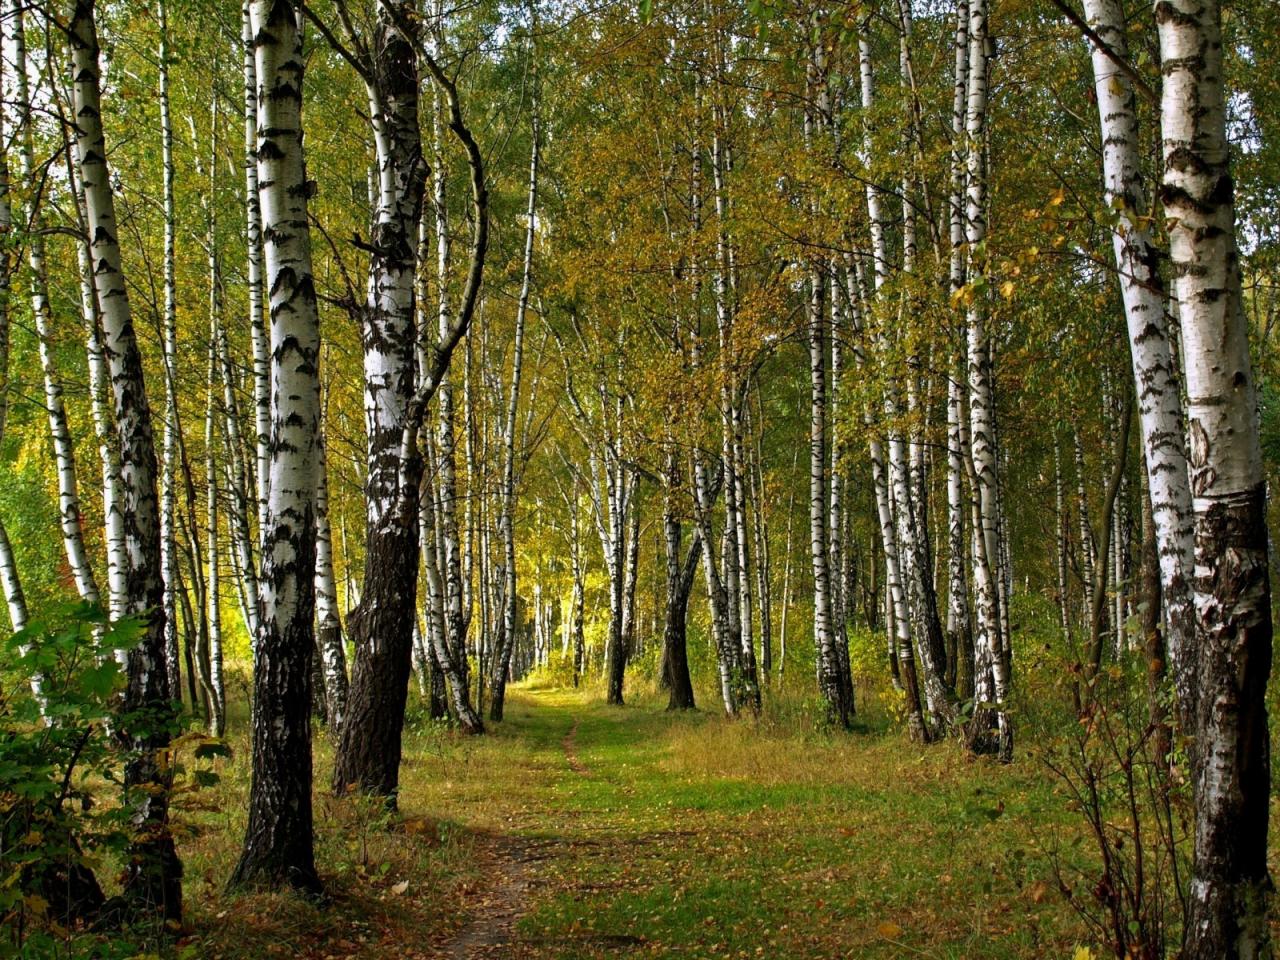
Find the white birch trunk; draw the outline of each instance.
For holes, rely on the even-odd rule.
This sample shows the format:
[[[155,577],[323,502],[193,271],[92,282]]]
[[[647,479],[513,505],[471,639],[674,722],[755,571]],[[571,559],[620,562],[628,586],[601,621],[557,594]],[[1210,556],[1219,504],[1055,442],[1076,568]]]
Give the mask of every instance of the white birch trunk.
[[[966,122],[967,151],[965,228],[968,249],[967,374],[970,398],[970,440],[977,518],[973,539],[982,541],[975,553],[974,577],[977,603],[977,645],[982,648],[982,665],[991,671],[991,692],[999,733],[998,754],[1007,758],[1012,756],[1012,725],[1002,706],[1009,696],[1009,678],[1002,650],[999,611],[997,504],[994,395],[992,385],[991,352],[987,320],[987,294],[985,279],[986,202],[987,198],[985,151],[988,86],[987,0],[970,0],[968,25],[969,61]]]
[[[218,467],[216,462],[218,369],[217,343],[220,335],[218,318],[219,300],[215,275],[216,263],[211,249],[210,264],[211,268],[210,317],[204,433],[206,485],[206,512],[207,606],[210,701],[209,731],[212,736],[221,737],[225,732],[225,685],[223,677],[223,648],[221,606],[221,560]]]
[[[251,20],[251,0],[244,0],[242,10],[243,75],[245,201],[247,259],[246,280],[253,361],[256,495],[260,538],[265,536],[267,499],[269,482],[270,393],[271,387],[269,334],[264,313],[262,209],[259,190],[257,153],[258,145],[258,85]]]
[[[235,369],[232,363],[225,325],[218,324],[218,351],[223,394],[223,437],[228,459],[224,471],[227,478],[230,513],[228,520],[234,547],[239,591],[242,597],[245,627],[250,638],[256,638],[259,627],[259,595],[258,576],[250,518],[255,498],[245,461],[245,447],[235,383]]]
[[[160,34],[158,57],[158,85],[161,132],[164,233],[163,256],[163,278],[164,296],[162,330],[162,346],[165,377],[165,413],[161,461],[161,565],[164,582],[165,646],[172,698],[180,699],[179,661],[176,592],[178,588],[176,511],[177,399],[176,375],[177,341],[176,240],[175,184],[169,74],[169,32],[166,1],[160,0],[157,5]]]
[[[339,614],[329,507],[328,476],[324,429],[321,425],[316,502],[317,536],[315,585],[316,598],[317,638],[323,669],[328,727],[333,732],[340,731],[346,708],[348,679],[341,621]]]
[[[320,421],[319,374],[319,326],[312,265],[302,133],[302,85],[305,66],[297,9],[287,0],[251,0],[250,13],[257,82],[257,173],[264,234],[272,239],[264,248],[264,271],[269,292],[271,376],[268,493],[262,535],[261,617],[254,664],[253,769],[245,843],[232,883],[284,885],[317,892],[322,888],[314,866],[312,805],[310,680],[314,638],[315,511]]]
[[[72,104],[76,122],[76,159],[84,194],[94,284],[102,319],[103,347],[109,367],[120,456],[120,508],[123,520],[124,588],[123,613],[143,617],[147,625],[141,642],[128,652],[128,682],[123,702],[125,717],[144,710],[166,711],[171,691],[166,660],[156,455],[151,416],[124,275],[102,117],[99,52],[93,0],[76,0],[68,30],[73,72]],[[139,733],[122,732],[137,753],[126,769],[125,788],[130,790],[132,820],[139,833],[132,849],[125,882],[126,897],[175,921],[181,914],[180,865],[167,829],[168,803],[164,791],[149,789],[165,782],[156,758],[168,743],[168,733],[162,729]]]
[[[73,442],[66,412],[61,379],[55,367],[53,318],[50,302],[41,209],[33,202],[31,209],[22,211],[22,219],[29,225],[26,238],[29,295],[39,346],[46,412],[54,450],[59,509],[59,522],[64,551],[79,595],[86,602],[98,604],[100,595],[84,539]],[[33,156],[33,140],[23,7],[19,0],[11,0],[7,14],[14,60],[15,139],[19,155],[19,176],[33,199],[39,187]]]
[[[1195,840],[1185,956],[1191,960],[1271,957],[1267,918],[1270,885],[1266,857],[1270,786],[1269,737],[1265,693],[1271,666],[1272,638],[1264,472],[1259,440],[1257,397],[1243,305],[1228,141],[1221,10],[1218,0],[1156,0],[1155,9],[1162,64],[1161,128],[1164,165],[1161,196],[1168,229],[1186,378],[1189,463],[1195,549],[1193,595],[1197,623],[1195,672],[1198,686],[1192,706],[1194,746]]]
[[[531,139],[521,284],[517,302],[512,351],[511,377],[502,429],[502,484],[499,522],[505,580],[502,616],[502,649],[496,651],[491,680],[491,717],[496,721],[502,719],[506,683],[509,676],[511,656],[517,629],[517,580],[515,542],[515,478],[516,432],[523,361],[526,316],[530,299],[537,220],[538,182],[541,143],[540,106],[540,91],[535,62],[532,69]]]
[[[90,258],[84,201],[73,151],[68,151],[67,176],[69,189],[74,200],[78,226],[86,239],[76,243],[81,316],[86,345],[90,407],[101,470],[109,613],[114,620],[124,616],[126,556],[120,486],[120,460],[113,431],[108,368],[102,345],[102,329]],[[119,657],[123,665],[125,655],[120,652]]]
[[[10,320],[9,309],[13,263],[9,254],[12,230],[12,211],[10,203],[10,183],[7,144],[7,134],[4,111],[0,109],[0,442],[6,429],[9,400]],[[15,555],[4,524],[0,520],[0,590],[4,595],[12,631],[16,633],[26,628],[29,620],[29,613]],[[43,679],[38,673],[30,677],[30,687],[33,695],[44,713]],[[0,98],[7,91],[4,56],[0,55]]]
[[[1090,45],[1103,147],[1103,176],[1105,199],[1114,216],[1113,249],[1125,311],[1147,476],[1150,491],[1166,617],[1166,643],[1179,700],[1186,705],[1194,702],[1194,611],[1192,601],[1194,550],[1192,509],[1178,368],[1174,361],[1165,311],[1163,283],[1158,270],[1159,254],[1151,238],[1149,194],[1143,179],[1135,92],[1132,81],[1095,42]],[[1098,37],[1116,57],[1129,58],[1124,12],[1117,0],[1085,0],[1085,14]]]

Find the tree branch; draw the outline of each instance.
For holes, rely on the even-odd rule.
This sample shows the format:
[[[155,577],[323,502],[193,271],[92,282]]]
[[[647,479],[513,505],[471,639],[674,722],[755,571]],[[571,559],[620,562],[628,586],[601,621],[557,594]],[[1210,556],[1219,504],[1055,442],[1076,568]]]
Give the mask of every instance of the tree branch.
[[[1110,46],[1069,4],[1066,0],[1051,0],[1052,4],[1105,56],[1112,61],[1149,103],[1159,106],[1160,98],[1137,72],[1136,68]]]

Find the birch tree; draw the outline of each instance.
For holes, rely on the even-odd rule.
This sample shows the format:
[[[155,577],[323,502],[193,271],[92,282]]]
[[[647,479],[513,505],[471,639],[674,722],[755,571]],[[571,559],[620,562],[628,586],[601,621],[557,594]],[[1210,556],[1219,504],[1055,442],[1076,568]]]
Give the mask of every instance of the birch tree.
[[[242,853],[232,875],[233,886],[288,886],[317,895],[321,890],[313,849],[310,666],[314,642],[315,505],[319,449],[319,328],[312,264],[301,121],[304,65],[298,9],[288,0],[252,0],[250,10],[258,93],[257,173],[265,243],[264,271],[270,298],[271,412],[268,496],[263,541],[259,634],[257,638],[254,675],[253,762],[248,821]]]
[[[124,587],[123,612],[141,618],[146,625],[142,641],[128,653],[128,678],[122,713],[128,717],[150,716],[153,720],[143,728],[124,727],[121,732],[132,752],[123,783],[137,833],[126,874],[125,898],[136,909],[176,919],[181,915],[181,868],[167,824],[166,776],[157,759],[167,744],[170,685],[167,673],[157,493],[157,463],[151,416],[124,275],[102,117],[98,41],[93,0],[75,0],[67,30],[71,51],[73,109],[76,117],[76,158],[85,200],[95,290],[101,316],[119,446],[125,568],[122,573]]]
[[[1270,957],[1266,907],[1269,884],[1266,857],[1270,780],[1268,720],[1264,693],[1271,666],[1272,632],[1265,513],[1265,487],[1257,424],[1257,403],[1242,296],[1222,67],[1222,9],[1216,1],[1157,0],[1154,6],[1162,63],[1161,125],[1163,168],[1160,196],[1167,222],[1186,378],[1188,458],[1194,536],[1195,688],[1191,704],[1182,703],[1183,714],[1193,720],[1196,823],[1186,953],[1191,959]],[[1176,676],[1184,658],[1173,656]]]
[[[965,238],[968,252],[965,301],[967,306],[967,384],[969,393],[970,477],[974,507],[973,557],[977,628],[975,666],[975,698],[991,707],[998,730],[996,752],[1005,759],[1012,756],[1012,723],[1002,706],[1009,694],[1008,662],[1001,647],[999,609],[995,418],[990,337],[987,322],[987,291],[985,258],[987,185],[985,153],[989,82],[988,11],[986,0],[970,0],[968,10],[968,74],[965,136],[966,145]],[[974,717],[979,728],[985,721],[983,709]],[[971,739],[980,732],[976,727]]]
[[[44,403],[54,451],[58,492],[59,522],[65,555],[79,596],[88,603],[98,604],[100,596],[85,540],[74,445],[64,398],[62,379],[56,367],[54,318],[50,299],[43,217],[40,207],[42,175],[37,171],[34,160],[31,99],[29,87],[23,6],[19,3],[10,3],[6,11],[14,62],[15,139],[18,149],[20,177],[30,201],[21,218],[26,223],[27,276],[31,311],[37,335],[44,391]]]
[[[502,566],[504,581],[501,639],[503,647],[495,652],[492,671],[490,718],[496,722],[502,719],[512,651],[517,631],[517,583],[515,537],[516,479],[515,473],[517,420],[523,361],[526,317],[530,299],[538,205],[538,179],[542,132],[539,112],[540,94],[534,41],[530,40],[531,78],[530,135],[531,139],[521,283],[517,301],[512,351],[512,364],[505,417],[502,423],[502,485],[499,521],[502,543]],[[536,13],[530,26],[536,31]]]
[[[377,157],[377,210],[371,238],[367,299],[357,311],[362,331],[369,468],[366,477],[367,522],[364,589],[360,604],[348,615],[348,627],[355,649],[352,675],[333,776],[333,788],[340,793],[352,786],[394,798],[398,785],[402,729],[412,657],[412,628],[415,617],[419,538],[416,496],[421,463],[402,460],[406,409],[416,390],[415,292],[417,232],[427,176],[418,118],[418,76],[411,4],[384,0],[368,42],[348,28],[346,54],[366,84]]]

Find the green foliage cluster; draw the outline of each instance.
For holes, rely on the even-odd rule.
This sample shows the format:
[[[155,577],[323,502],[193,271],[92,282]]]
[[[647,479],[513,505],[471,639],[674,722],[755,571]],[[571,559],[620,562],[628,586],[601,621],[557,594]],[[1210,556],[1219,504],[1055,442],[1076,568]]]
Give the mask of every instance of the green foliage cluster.
[[[174,723],[171,711],[148,717],[120,713],[118,697],[126,680],[120,664],[141,638],[141,624],[134,618],[111,621],[99,607],[83,603],[53,606],[46,617],[7,637],[0,646],[3,653],[0,693],[0,936],[25,956],[58,956],[83,948],[108,957],[113,942],[123,950],[127,943],[94,934],[94,923],[112,926],[111,905],[98,882],[125,859],[136,831],[120,792],[129,753],[113,732],[124,724],[136,732]],[[219,781],[213,763],[230,753],[223,743],[193,732],[173,739],[165,758],[171,806],[178,811],[198,805],[197,793]]]

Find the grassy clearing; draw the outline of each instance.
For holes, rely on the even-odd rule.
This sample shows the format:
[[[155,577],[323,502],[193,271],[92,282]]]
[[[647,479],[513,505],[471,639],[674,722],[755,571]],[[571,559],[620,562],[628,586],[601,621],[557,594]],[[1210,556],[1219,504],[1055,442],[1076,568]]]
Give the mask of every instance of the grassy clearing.
[[[1047,867],[1029,853],[1033,839],[1025,824],[1044,823],[1054,799],[1032,770],[973,761],[948,746],[920,751],[896,735],[828,738],[711,716],[669,717],[651,703],[620,710],[585,704],[563,695],[540,694],[537,707],[521,720],[532,732],[577,722],[577,751],[589,774],[568,779],[562,790],[572,818],[548,817],[547,830],[558,830],[560,854],[547,863],[545,889],[523,924],[529,956],[588,957],[615,955],[623,942],[638,956],[740,957],[925,956],[1037,957],[1068,953],[1080,932],[1062,901],[1047,896]]]
[[[222,779],[176,812],[186,872],[187,928],[177,941],[100,944],[99,957],[130,957],[146,950],[180,958],[550,958],[651,957],[708,958],[1072,958],[1081,946],[1106,955],[1054,880],[1049,853],[1086,866],[1094,855],[1080,821],[1043,765],[1025,752],[1037,741],[1029,719],[1018,763],[1006,766],[970,756],[956,744],[912,745],[892,716],[893,698],[866,697],[858,733],[832,735],[815,728],[809,703],[777,690],[761,718],[729,722],[715,711],[673,715],[655,693],[634,692],[627,708],[607,707],[598,690],[512,689],[505,722],[483,737],[467,737],[412,713],[407,731],[399,812],[389,816],[376,801],[330,794],[331,744],[316,737],[316,857],[330,897],[319,905],[288,894],[228,894],[225,888],[242,840],[248,789],[247,716],[232,715],[234,758],[221,762]],[[514,896],[522,901],[495,923],[494,904]],[[1075,884],[1085,899],[1096,873]]]
[[[238,849],[247,789],[245,743],[203,810],[189,815],[201,834],[184,844],[190,930],[178,949],[199,957],[447,957],[450,935],[486,912],[493,873],[514,850],[530,861],[531,882],[515,945],[492,956],[577,958],[612,956],[733,957],[1069,957],[1086,934],[1052,882],[1036,838],[1075,832],[1037,764],[1027,761],[1008,767],[970,758],[954,746],[914,747],[895,731],[827,737],[776,711],[759,721],[727,722],[713,713],[671,716],[654,697],[617,709],[577,692],[516,689],[505,722],[486,738],[465,738],[439,726],[414,723],[407,738],[400,814],[391,822],[369,803],[316,793],[317,856],[333,900],[319,907],[286,895],[226,895],[222,886]],[[327,783],[329,748],[318,745],[317,784]]]

